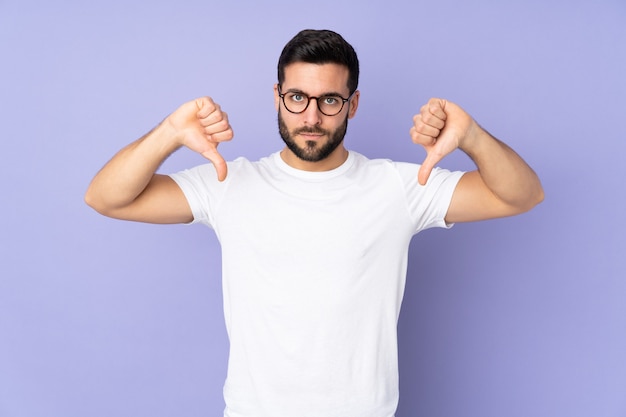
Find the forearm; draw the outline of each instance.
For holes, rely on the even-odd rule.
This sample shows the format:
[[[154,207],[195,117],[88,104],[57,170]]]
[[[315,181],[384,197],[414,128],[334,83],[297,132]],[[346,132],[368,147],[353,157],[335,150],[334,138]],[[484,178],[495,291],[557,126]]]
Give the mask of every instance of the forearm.
[[[474,122],[471,128],[472,131],[460,145],[460,149],[464,151],[475,163],[479,173],[487,188],[502,202],[521,211],[527,211],[543,200],[544,194],[539,178],[529,165],[513,150],[507,145],[495,138]]]
[[[156,171],[166,158],[180,146],[175,139],[175,133],[167,123],[162,123],[143,137],[127,146],[117,153],[97,174],[92,181],[84,197],[88,205],[101,212],[105,212],[127,206],[131,203],[140,195],[150,182]]]

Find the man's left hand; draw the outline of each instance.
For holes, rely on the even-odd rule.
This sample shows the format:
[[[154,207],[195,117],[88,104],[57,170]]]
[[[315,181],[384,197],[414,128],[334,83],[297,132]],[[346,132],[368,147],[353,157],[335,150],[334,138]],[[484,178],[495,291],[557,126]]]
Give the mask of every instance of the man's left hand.
[[[436,98],[431,98],[428,103],[421,107],[420,113],[413,117],[413,125],[410,130],[410,134],[414,143],[424,147],[427,154],[418,172],[418,181],[420,185],[425,185],[433,168],[447,155],[456,149],[461,148],[464,141],[471,135],[471,131],[477,127],[473,119],[459,106],[444,99]]]

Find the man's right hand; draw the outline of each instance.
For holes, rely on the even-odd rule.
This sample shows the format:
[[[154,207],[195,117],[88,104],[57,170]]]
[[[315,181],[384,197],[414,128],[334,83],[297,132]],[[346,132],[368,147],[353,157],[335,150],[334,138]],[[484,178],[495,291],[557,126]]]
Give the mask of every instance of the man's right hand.
[[[157,169],[169,155],[181,146],[185,146],[209,159],[215,167],[219,181],[223,181],[227,174],[227,163],[217,151],[218,143],[232,139],[233,135],[226,113],[207,96],[183,104],[154,129],[144,136],[121,150],[97,173],[89,186],[85,196],[86,203],[100,213],[115,218],[154,223],[186,223],[194,219],[191,209],[182,191],[174,181],[167,175],[156,174]]]
[[[227,174],[227,165],[224,159],[217,150],[219,143],[231,140],[234,136],[233,131],[229,123],[227,114],[209,97],[203,97],[190,101],[182,105],[163,121],[171,126],[175,131],[180,144],[200,154],[209,160],[215,167],[219,181],[223,181]]]

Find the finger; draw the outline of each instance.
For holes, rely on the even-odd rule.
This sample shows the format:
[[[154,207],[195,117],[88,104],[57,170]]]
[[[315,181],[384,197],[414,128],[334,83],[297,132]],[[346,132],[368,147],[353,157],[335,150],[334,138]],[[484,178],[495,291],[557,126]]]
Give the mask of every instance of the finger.
[[[232,129],[227,119],[225,119],[218,122],[208,125],[203,128],[205,134],[211,136],[219,134],[228,132],[232,132]]]
[[[419,145],[425,148],[427,152],[437,143],[438,137],[435,137],[428,135],[421,134],[416,131],[415,127],[412,127],[410,131],[411,138],[414,144]]]
[[[199,119],[203,119],[207,117],[216,110],[218,106],[216,105],[210,97],[203,97],[195,100],[197,110],[198,108],[197,116]]]
[[[202,153],[203,156],[209,160],[213,164],[216,171],[219,182],[224,181],[227,175],[227,164],[225,160],[217,150],[217,146],[215,146]]]
[[[212,142],[217,143],[215,144],[222,142],[229,141],[234,137],[234,133],[232,129],[229,125],[229,128],[225,130],[210,134],[209,139]]]
[[[429,114],[440,120],[446,121],[447,117],[447,114],[445,110],[447,102],[446,100],[437,98],[431,98],[425,106],[428,114]]]
[[[433,143],[434,139],[438,137],[441,131],[439,128],[424,123],[420,115],[416,115],[413,120],[414,120],[414,126],[410,129],[410,133],[414,143],[419,144],[429,145]]]
[[[228,123],[228,117],[226,113],[222,111],[219,105],[215,105],[211,107],[215,110],[207,114],[203,111],[198,113],[197,117],[198,117],[200,124],[204,127],[206,127],[224,122]]]
[[[426,185],[428,179],[432,170],[432,167],[428,168],[426,165],[422,164],[419,169],[418,174],[418,183],[423,186]]]
[[[418,183],[421,185],[425,185],[432,171],[437,164],[441,161],[442,157],[438,153],[434,152],[429,152],[420,167],[418,171]]]
[[[445,126],[446,121],[438,115],[431,114],[425,104],[418,114],[413,117],[413,122],[418,132],[426,134],[433,137],[437,137],[439,133]]]

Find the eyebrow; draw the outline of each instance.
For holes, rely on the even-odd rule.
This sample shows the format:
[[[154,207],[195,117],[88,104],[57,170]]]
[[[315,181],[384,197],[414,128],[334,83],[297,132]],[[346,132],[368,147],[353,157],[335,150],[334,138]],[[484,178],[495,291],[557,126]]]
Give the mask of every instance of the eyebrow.
[[[295,88],[291,88],[283,92],[283,94],[288,93],[293,93],[306,95],[308,97],[315,97],[299,89]],[[325,92],[317,96],[319,97],[332,96],[338,96],[343,98],[343,95],[340,93],[332,91],[328,92]]]

